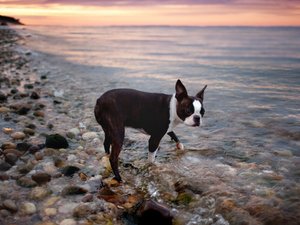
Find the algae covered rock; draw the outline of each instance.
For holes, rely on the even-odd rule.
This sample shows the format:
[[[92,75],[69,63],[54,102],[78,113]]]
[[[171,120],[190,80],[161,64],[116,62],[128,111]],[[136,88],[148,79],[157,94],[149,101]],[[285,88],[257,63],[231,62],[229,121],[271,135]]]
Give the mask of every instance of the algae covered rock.
[[[48,135],[46,138],[46,140],[45,144],[47,148],[55,148],[53,149],[67,148],[69,145],[67,140],[62,135],[58,134],[51,134],[53,135]]]

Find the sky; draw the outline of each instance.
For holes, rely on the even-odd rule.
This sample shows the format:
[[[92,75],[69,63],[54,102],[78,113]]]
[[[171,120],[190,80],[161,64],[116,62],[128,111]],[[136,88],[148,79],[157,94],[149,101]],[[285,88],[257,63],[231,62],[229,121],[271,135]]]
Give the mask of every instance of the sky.
[[[13,16],[20,19],[24,23],[28,25],[76,25],[80,26],[117,25],[168,25],[209,26],[300,26],[300,0],[0,0],[0,15]]]

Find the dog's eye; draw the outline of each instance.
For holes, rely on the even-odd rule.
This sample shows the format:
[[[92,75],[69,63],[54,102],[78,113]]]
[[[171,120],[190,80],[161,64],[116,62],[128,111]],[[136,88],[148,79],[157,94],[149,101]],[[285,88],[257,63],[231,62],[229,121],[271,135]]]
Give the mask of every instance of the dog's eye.
[[[192,115],[193,111],[191,108],[188,108],[184,111],[186,111],[186,114],[190,115],[191,113]]]
[[[206,110],[202,107],[200,111],[201,116],[204,117],[205,111]]]

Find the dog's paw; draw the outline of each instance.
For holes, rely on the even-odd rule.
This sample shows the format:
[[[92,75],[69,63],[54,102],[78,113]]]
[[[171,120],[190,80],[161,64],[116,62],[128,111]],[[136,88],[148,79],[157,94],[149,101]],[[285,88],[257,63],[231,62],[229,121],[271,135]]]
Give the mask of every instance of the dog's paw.
[[[176,148],[179,150],[184,150],[184,145],[182,143],[178,142],[176,144]]]

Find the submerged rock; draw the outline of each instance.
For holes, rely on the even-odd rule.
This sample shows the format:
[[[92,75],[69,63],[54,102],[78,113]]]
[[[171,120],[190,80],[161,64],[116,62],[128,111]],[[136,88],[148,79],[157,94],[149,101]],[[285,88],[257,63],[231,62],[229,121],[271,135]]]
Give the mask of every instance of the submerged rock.
[[[48,182],[51,180],[51,175],[50,175],[46,173],[40,172],[41,173],[37,173],[31,176],[32,180],[33,180],[38,184],[40,185]]]
[[[32,200],[41,200],[50,195],[51,193],[51,192],[48,188],[44,187],[37,187],[33,188],[29,196]]]
[[[15,132],[11,134],[11,137],[15,140],[21,140],[25,138],[26,136],[27,135],[22,132]]]
[[[170,210],[165,206],[152,200],[148,200],[143,202],[137,211],[136,214],[138,220],[138,224],[141,225],[154,225],[152,224],[161,225],[172,225],[172,221],[173,217]]]
[[[45,144],[47,148],[55,148],[53,149],[67,148],[69,145],[67,141],[62,135],[58,134],[51,134],[53,135],[49,135],[46,137],[46,141]]]
[[[12,166],[12,165],[2,160],[0,160],[0,171],[5,171],[9,170]]]
[[[14,201],[10,199],[6,199],[8,200],[4,200],[2,204],[3,208],[4,208],[12,212],[17,212],[18,210],[18,208],[15,202],[16,201]]]
[[[75,166],[66,166],[62,168],[61,171],[61,172],[63,175],[72,177],[74,174],[80,170],[81,169]]]
[[[86,217],[91,214],[95,212],[95,210],[88,204],[82,204],[78,205],[78,206],[74,208],[73,212],[73,216],[77,218],[82,218]]]
[[[27,177],[22,177],[18,179],[17,182],[18,185],[23,187],[30,188],[37,186],[37,183],[31,179]]]
[[[77,186],[68,186],[64,188],[61,193],[62,196],[73,195],[83,194],[87,193],[87,190],[81,187]]]
[[[20,208],[19,210],[21,215],[32,215],[32,214],[36,213],[37,210],[35,204],[30,202],[23,202],[25,203],[21,203]]]

